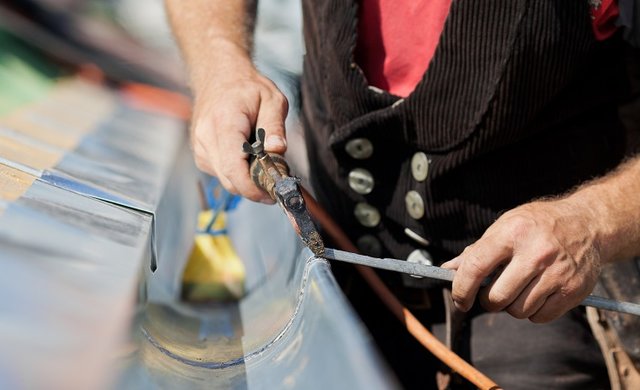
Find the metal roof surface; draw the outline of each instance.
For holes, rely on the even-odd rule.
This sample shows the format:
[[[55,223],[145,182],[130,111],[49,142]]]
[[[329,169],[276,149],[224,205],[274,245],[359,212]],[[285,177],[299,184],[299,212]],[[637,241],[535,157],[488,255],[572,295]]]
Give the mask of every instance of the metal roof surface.
[[[57,104],[54,100],[23,110],[19,119],[0,120],[2,135],[15,142],[61,154],[51,166],[32,167],[28,156],[20,162],[0,156],[6,183],[13,180],[8,172],[20,172],[28,178],[17,198],[3,198],[0,210],[0,286],[0,388],[235,388],[385,388],[394,386],[369,337],[337,287],[327,263],[302,248],[280,209],[244,201],[229,216],[229,234],[247,269],[247,295],[237,303],[190,305],[178,301],[181,271],[192,244],[198,208],[197,175],[187,145],[183,122],[160,115],[139,111],[123,101],[116,91],[81,83],[70,87],[92,91],[108,103],[105,110],[79,112],[73,104],[58,105],[56,110],[46,111],[42,107]],[[155,255],[159,267],[154,274],[149,269]],[[72,135],[70,142],[61,142],[64,135]]]

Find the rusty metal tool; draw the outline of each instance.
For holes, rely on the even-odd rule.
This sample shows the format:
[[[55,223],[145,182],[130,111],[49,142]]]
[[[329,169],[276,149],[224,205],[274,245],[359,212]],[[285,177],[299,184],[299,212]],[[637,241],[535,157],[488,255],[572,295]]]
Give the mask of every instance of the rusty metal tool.
[[[326,248],[324,257],[328,259],[362,265],[380,269],[409,274],[416,276],[426,277],[449,282],[453,281],[455,275],[455,271],[450,269],[445,269],[440,267],[410,262],[402,260],[387,258],[377,258],[334,249]],[[619,301],[595,295],[588,295],[580,304],[584,306],[589,306],[601,309],[640,316],[640,304],[629,302]],[[487,278],[483,283],[484,287],[490,283],[491,278]]]
[[[253,181],[267,192],[280,206],[284,211],[298,235],[306,246],[318,257],[323,257],[325,249],[323,241],[308,211],[299,185],[300,179],[289,175],[289,168],[283,157],[279,155],[266,153],[264,149],[265,131],[260,127],[256,133],[256,141],[252,144],[246,141],[243,145],[243,152],[255,157],[250,166],[250,171]]]
[[[265,133],[264,129],[258,128],[256,135],[256,141],[252,144],[246,141],[243,145],[244,152],[255,157],[250,166],[250,171],[253,181],[267,192],[281,207],[291,222],[297,234],[308,248],[318,257],[404,273],[420,277],[426,277],[448,282],[452,282],[456,271],[439,267],[387,258],[376,258],[324,247],[323,241],[311,218],[299,185],[300,179],[290,176],[288,165],[281,155],[265,153],[264,147]],[[640,316],[640,304],[616,301],[605,297],[590,295],[582,301],[581,305],[588,306]],[[487,278],[482,284],[486,286],[491,282],[491,278]]]

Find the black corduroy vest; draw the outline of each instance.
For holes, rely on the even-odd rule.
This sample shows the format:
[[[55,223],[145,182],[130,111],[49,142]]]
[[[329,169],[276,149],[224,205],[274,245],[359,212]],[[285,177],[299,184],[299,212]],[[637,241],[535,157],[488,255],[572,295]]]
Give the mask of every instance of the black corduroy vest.
[[[625,137],[617,116],[617,103],[625,92],[619,39],[597,42],[592,35],[587,0],[453,0],[440,41],[428,70],[414,92],[406,100],[368,87],[366,79],[354,61],[357,27],[357,4],[355,0],[303,0],[306,51],[302,88],[303,112],[313,185],[318,197],[356,242],[363,235],[375,236],[383,245],[383,254],[403,258],[427,241],[426,247],[440,262],[450,258],[478,238],[501,212],[538,197],[559,194],[614,167],[623,157]],[[361,167],[373,173],[374,189],[366,195],[357,193],[347,184],[350,171]],[[353,215],[358,202],[374,206],[383,218],[373,227],[364,227]],[[411,172],[411,157],[417,152],[425,152],[430,161],[428,178],[417,182]],[[345,150],[350,139],[365,138],[374,146],[372,156],[357,160]],[[424,202],[424,216],[416,220],[407,213],[406,193],[416,190]],[[425,240],[414,240],[405,233],[407,228]]]

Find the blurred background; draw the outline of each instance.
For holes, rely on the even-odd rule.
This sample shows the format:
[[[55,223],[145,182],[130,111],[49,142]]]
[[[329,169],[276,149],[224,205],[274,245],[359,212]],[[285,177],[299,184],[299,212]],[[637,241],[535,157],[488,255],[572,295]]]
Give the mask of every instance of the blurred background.
[[[166,19],[163,2],[159,0],[2,0],[0,4],[3,8],[3,29],[16,34],[29,43],[38,47],[54,57],[62,57],[72,64],[95,63],[111,77],[118,79],[142,80],[175,89],[184,89],[185,84],[184,71]],[[301,14],[299,0],[264,0],[259,2],[258,19],[256,27],[255,59],[263,66],[276,68],[294,77],[300,74],[302,57]]]
[[[159,0],[1,0],[0,31],[4,36],[10,35],[28,46],[42,51],[40,58],[22,58],[23,65],[34,70],[53,60],[58,62],[54,73],[31,72],[31,76],[40,75],[44,83],[55,81],[62,64],[65,72],[69,72],[98,70],[109,81],[127,84],[133,82],[156,86],[188,96],[186,72],[168,24],[163,2]],[[256,23],[254,57],[258,68],[278,85],[289,99],[291,108],[287,124],[289,143],[293,145],[287,157],[299,176],[306,177],[307,169],[302,132],[298,118],[299,106],[298,82],[302,69],[303,46],[301,27],[302,22],[300,1],[294,0],[263,0],[258,2],[258,17]],[[43,85],[18,85],[14,82],[10,90],[12,96],[0,97],[0,103],[9,106],[7,100],[30,94],[38,95],[29,89]],[[173,107],[166,102],[166,94],[150,93],[144,97],[153,100],[185,117],[189,116],[183,103]],[[5,70],[5,80],[15,79]],[[7,44],[4,57],[6,63],[8,48]]]

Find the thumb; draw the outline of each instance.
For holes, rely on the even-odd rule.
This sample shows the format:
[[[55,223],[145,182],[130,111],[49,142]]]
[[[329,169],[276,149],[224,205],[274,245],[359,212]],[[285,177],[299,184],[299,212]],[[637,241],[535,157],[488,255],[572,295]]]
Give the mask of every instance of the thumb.
[[[256,128],[264,128],[266,133],[265,144],[265,151],[273,153],[284,154],[287,148],[284,123],[288,110],[288,103],[285,97],[281,93],[262,101],[256,123]]]
[[[287,148],[287,144],[283,129],[283,128],[271,129],[271,131],[266,131],[265,150],[268,152],[280,154],[284,154]]]

